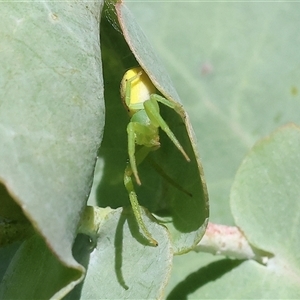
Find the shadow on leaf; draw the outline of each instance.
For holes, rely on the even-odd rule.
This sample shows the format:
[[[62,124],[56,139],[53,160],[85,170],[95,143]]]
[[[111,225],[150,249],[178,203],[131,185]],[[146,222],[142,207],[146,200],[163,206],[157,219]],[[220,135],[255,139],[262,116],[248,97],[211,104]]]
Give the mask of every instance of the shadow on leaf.
[[[72,251],[74,258],[87,270],[88,268],[91,250],[93,249],[91,241],[89,236],[82,234],[78,234],[75,240]],[[70,299],[74,300],[77,299],[81,299],[81,292],[83,287],[84,281],[84,280],[79,284],[75,286],[75,288],[63,299]]]
[[[240,265],[244,261],[238,260],[223,259],[218,261],[211,263],[186,277],[182,282],[178,283],[176,287],[170,292],[166,299],[169,300],[182,299],[180,300],[188,299],[188,295],[194,292],[206,284],[219,278],[233,269]]]

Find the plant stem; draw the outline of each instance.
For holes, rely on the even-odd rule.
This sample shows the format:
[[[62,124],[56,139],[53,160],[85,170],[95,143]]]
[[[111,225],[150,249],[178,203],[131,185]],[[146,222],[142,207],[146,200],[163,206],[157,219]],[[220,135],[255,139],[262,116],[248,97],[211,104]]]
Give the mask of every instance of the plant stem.
[[[256,248],[250,244],[246,238],[243,233],[238,227],[232,226],[228,226],[210,223],[208,223],[207,229],[202,239],[199,244],[195,247],[194,252],[205,252],[210,253],[216,255],[222,255],[241,260],[246,259],[255,260],[260,263],[266,265],[268,262],[269,258],[274,255]]]

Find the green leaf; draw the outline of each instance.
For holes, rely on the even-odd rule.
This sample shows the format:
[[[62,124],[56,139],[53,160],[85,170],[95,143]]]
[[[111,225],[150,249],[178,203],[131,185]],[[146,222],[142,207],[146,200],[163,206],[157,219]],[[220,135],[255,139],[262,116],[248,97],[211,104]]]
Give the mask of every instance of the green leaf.
[[[243,299],[247,298],[296,299],[300,296],[299,286],[300,278],[300,265],[298,229],[300,225],[299,213],[300,209],[299,196],[300,190],[299,186],[300,174],[299,170],[300,160],[300,127],[289,125],[280,129],[267,138],[257,143],[244,160],[237,173],[231,192],[231,204],[233,215],[237,224],[243,232],[251,244],[258,248],[271,252],[275,256],[271,257],[265,267],[253,261],[246,261],[216,282],[206,286],[202,289],[201,294],[207,298],[228,298]],[[233,280],[235,284],[235,288],[229,285]],[[212,288],[221,285],[222,289]]]
[[[13,199],[9,194],[5,186],[0,183],[0,247],[13,243],[16,241],[21,241],[32,235],[34,232],[33,227],[24,214],[21,208]]]
[[[93,172],[98,148],[101,141],[104,123],[103,90],[99,41],[99,19],[102,3],[98,1],[90,2],[30,2],[26,3],[2,2],[0,5],[3,16],[0,21],[0,47],[1,51],[0,68],[0,138],[1,142],[0,153],[0,181],[10,194],[2,198],[0,207],[6,206],[7,210],[1,217],[9,217],[12,221],[19,220],[20,213],[14,210],[16,206],[8,204],[13,199],[22,209],[24,214],[32,224],[37,232],[44,238],[48,246],[63,265],[73,269],[74,275],[68,277],[69,285],[63,292],[64,295],[83,275],[84,270],[74,259],[71,251],[81,213],[86,204],[93,178]],[[9,296],[11,292],[22,294],[23,285],[14,285],[15,291],[5,291]],[[30,276],[32,281],[41,274],[33,272]],[[67,282],[61,283],[56,288],[61,288]],[[1,283],[1,289],[8,289]],[[6,205],[2,203],[6,199]]]
[[[56,299],[61,299],[78,281],[78,272],[76,272],[72,269],[62,265],[53,254],[40,236],[34,235],[21,244],[15,252],[13,258],[9,261],[9,265],[1,281],[0,290],[0,299],[49,299],[53,297]],[[6,258],[5,253],[6,248],[0,250],[1,256]],[[14,251],[12,245],[7,251]]]
[[[86,227],[85,233],[94,236],[96,245],[91,254],[87,255],[87,251],[76,256],[79,261],[87,260],[83,264],[87,266],[87,274],[82,286],[69,295],[68,299],[74,299],[75,293],[80,293],[82,299],[96,299],[100,297],[103,299],[126,299],[134,297],[140,299],[157,299],[161,298],[171,271],[173,254],[172,248],[168,232],[164,227],[159,225],[143,212],[143,217],[147,226],[158,240],[158,247],[150,247],[145,239],[141,234],[134,216],[130,210],[124,210],[120,208],[115,210],[89,208],[85,218],[82,223],[82,228]],[[97,226],[96,235],[92,234]]]
[[[237,224],[243,231],[247,237],[250,243],[272,253],[276,256],[293,256],[298,246],[299,241],[296,237],[298,233],[297,229],[299,225],[298,211],[300,210],[300,204],[298,200],[300,189],[298,182],[300,178],[299,166],[300,158],[300,127],[290,124],[280,129],[268,137],[256,144],[244,160],[236,176],[231,193],[231,204],[233,215]],[[281,241],[284,235],[284,242]]]
[[[300,242],[298,238],[298,229],[300,225],[299,213],[300,209],[299,196],[300,190],[299,186],[300,174],[299,170],[300,160],[300,127],[290,125],[280,129],[269,137],[258,143],[244,160],[237,174],[232,188],[231,199],[232,212],[237,224],[251,243],[257,247],[271,252],[274,256],[269,262],[265,270],[256,277],[257,281],[269,274],[265,284],[272,286],[272,291],[265,292],[268,297],[291,298],[300,296],[299,288],[300,276],[300,259],[299,252]],[[256,294],[266,298],[264,292],[265,288],[261,288]]]

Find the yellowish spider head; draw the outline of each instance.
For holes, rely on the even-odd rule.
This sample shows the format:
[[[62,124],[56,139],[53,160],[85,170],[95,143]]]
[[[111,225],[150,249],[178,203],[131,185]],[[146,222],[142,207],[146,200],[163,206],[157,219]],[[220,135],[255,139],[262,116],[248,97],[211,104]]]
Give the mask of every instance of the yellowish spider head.
[[[121,93],[121,97],[126,108],[130,116],[139,110],[144,109],[143,103],[150,98],[150,95],[155,93],[156,89],[152,83],[148,76],[143,70],[142,68],[138,67],[137,68],[133,68],[127,71],[124,75],[122,80],[120,89]]]

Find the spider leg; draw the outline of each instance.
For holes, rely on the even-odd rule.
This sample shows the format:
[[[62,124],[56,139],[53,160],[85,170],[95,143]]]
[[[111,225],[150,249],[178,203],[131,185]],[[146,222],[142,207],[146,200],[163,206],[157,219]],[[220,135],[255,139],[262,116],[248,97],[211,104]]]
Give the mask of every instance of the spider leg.
[[[149,118],[157,127],[161,127],[162,130],[167,134],[170,139],[178,149],[183,155],[187,161],[190,161],[190,159],[177,139],[174,134],[169,127],[162,117],[161,117],[158,104],[158,101],[164,103],[162,104],[166,104],[163,102],[171,103],[168,100],[158,95],[154,94],[152,94],[149,100],[145,101],[144,103],[144,107],[147,114]],[[165,100],[161,100],[160,98],[164,99]],[[169,107],[171,107],[170,104]]]
[[[129,196],[130,201],[133,212],[136,219],[140,227],[148,241],[153,245],[156,246],[158,245],[158,242],[153,238],[151,234],[148,230],[144,222],[141,214],[141,210],[134,187],[134,185],[132,179],[133,172],[132,167],[130,162],[128,162],[124,174],[124,184]],[[146,147],[142,147],[136,154],[137,156],[137,160],[138,164],[142,162],[144,159],[152,149],[150,147],[150,149]]]

